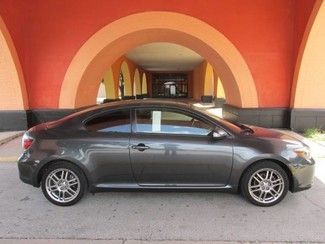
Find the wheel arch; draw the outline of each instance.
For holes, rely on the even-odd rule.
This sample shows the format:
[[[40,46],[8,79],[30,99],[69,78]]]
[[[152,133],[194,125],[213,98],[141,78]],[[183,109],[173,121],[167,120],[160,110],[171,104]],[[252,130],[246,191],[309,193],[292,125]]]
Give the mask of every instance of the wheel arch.
[[[78,167],[84,175],[86,179],[87,186],[88,190],[91,185],[91,180],[90,175],[88,171],[85,166],[81,163],[73,159],[61,158],[54,158],[56,159],[51,159],[45,162],[36,173],[36,177],[35,178],[36,180],[35,185],[39,187],[41,182],[42,176],[48,167],[53,164],[59,162],[64,162],[72,164]]]
[[[289,179],[289,190],[292,191],[294,186],[293,177],[292,173],[289,168],[287,164],[283,161],[282,160],[277,158],[272,158],[266,157],[264,158],[259,158],[251,161],[244,169],[241,174],[238,184],[238,192],[240,191],[241,187],[242,179],[244,175],[251,166],[252,168],[252,166],[265,161],[270,161],[275,163],[281,167],[286,173]]]

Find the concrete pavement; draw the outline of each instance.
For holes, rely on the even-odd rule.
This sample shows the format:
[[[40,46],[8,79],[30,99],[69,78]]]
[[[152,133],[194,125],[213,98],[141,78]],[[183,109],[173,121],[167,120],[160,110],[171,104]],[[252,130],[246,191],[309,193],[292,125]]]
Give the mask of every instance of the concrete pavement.
[[[215,241],[153,241],[131,240],[93,240],[63,239],[65,240],[59,239],[4,239],[0,241],[1,244],[17,244],[15,243],[22,244],[89,244],[87,243],[94,244],[199,244],[197,243],[206,244],[220,244],[239,243],[243,243],[241,242],[237,242]]]
[[[10,131],[6,132],[0,132],[0,145],[4,144],[16,138],[21,136],[24,132],[25,131]]]
[[[22,244],[84,244],[88,243],[93,244],[145,244],[221,244],[242,243],[257,243],[255,242],[251,242],[229,241],[154,241],[132,240],[91,240],[69,239],[16,239],[0,239],[0,243],[3,244],[17,244],[15,243]],[[258,243],[265,244],[278,243],[276,242],[260,242]]]
[[[325,157],[317,160],[317,176],[314,187],[310,190],[294,194],[290,193],[280,204],[269,208],[262,208],[254,206],[238,195],[213,192],[115,192],[99,193],[94,195],[88,194],[75,206],[63,208],[49,203],[43,196],[40,190],[19,182],[16,163],[0,162],[0,243],[32,243],[50,243],[54,239],[53,243],[76,243],[105,241],[105,243],[155,243],[159,244],[176,243],[205,243],[219,243],[259,241],[282,242],[286,241],[299,242],[325,242],[325,182],[324,171],[319,169],[325,165]],[[16,157],[21,149],[20,138],[18,138],[0,147],[0,157],[7,155]]]
[[[0,163],[3,162],[16,162],[18,158],[21,154],[23,150],[22,147],[21,141],[22,137],[20,136],[13,139],[12,139],[1,145],[0,146]]]

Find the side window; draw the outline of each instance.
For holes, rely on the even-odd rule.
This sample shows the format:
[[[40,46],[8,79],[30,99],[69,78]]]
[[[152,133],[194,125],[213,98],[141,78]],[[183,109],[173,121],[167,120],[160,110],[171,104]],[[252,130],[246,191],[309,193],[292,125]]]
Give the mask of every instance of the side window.
[[[156,133],[173,134],[204,135],[208,135],[215,127],[195,118],[186,114],[179,112],[164,110],[140,109],[136,109],[135,127],[135,131],[145,133]]]
[[[88,121],[85,126],[88,131],[99,132],[112,132],[129,133],[131,132],[130,117],[130,110],[128,109],[126,110],[120,110],[103,114]]]

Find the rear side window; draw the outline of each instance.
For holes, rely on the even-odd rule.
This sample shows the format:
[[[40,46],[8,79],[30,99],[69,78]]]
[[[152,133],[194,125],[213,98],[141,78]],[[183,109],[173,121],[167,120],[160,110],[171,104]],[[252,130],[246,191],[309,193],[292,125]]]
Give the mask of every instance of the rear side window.
[[[124,110],[120,110],[106,113],[90,120],[85,124],[86,129],[89,131],[95,132],[118,133],[130,133],[131,131],[130,118],[130,111],[131,110],[128,109]]]

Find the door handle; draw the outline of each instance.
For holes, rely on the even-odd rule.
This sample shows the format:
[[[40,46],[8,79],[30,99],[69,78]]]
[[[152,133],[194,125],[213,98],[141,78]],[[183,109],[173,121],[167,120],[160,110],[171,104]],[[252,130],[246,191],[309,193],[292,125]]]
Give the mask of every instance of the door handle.
[[[144,151],[150,148],[151,147],[144,145],[146,144],[140,143],[138,145],[134,145],[130,146],[133,148],[131,149],[136,149],[140,151]]]

